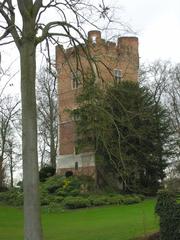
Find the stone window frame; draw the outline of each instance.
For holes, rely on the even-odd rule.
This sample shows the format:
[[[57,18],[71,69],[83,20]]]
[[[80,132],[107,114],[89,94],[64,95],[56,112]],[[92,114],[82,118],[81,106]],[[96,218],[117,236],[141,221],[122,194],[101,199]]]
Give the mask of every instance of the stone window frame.
[[[122,77],[122,73],[121,69],[117,68],[116,67],[113,71],[113,75],[116,82],[117,83],[119,83],[121,81]]]
[[[76,71],[71,73],[71,85],[72,89],[79,89],[77,88],[81,87],[82,83],[81,80],[82,82],[82,75],[80,70],[76,70]]]
[[[75,170],[78,170],[79,169],[79,165],[77,160],[75,163]]]

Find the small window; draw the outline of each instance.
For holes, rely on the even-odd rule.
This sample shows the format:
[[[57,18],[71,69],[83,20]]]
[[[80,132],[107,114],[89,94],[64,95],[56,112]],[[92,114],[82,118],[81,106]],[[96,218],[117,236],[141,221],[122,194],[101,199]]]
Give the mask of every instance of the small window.
[[[72,120],[76,122],[81,121],[79,120],[81,119],[79,114],[76,110],[76,112],[74,111],[72,115]]]
[[[80,87],[81,83],[82,75],[81,77],[81,72],[82,71],[78,70],[74,73],[72,73],[71,79],[72,85],[72,89],[76,89]]]
[[[117,83],[120,82],[122,75],[121,74],[121,70],[119,69],[114,69],[114,78]]]
[[[96,39],[97,37],[96,36],[92,36],[92,43],[95,44],[96,44]]]
[[[78,162],[75,162],[75,170],[78,170]]]

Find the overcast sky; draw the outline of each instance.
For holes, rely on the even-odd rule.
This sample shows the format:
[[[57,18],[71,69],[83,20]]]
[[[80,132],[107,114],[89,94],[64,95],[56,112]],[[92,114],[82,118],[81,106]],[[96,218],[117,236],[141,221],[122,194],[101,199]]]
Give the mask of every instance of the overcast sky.
[[[138,31],[140,46],[140,56],[143,61],[147,60],[151,61],[159,58],[164,59],[168,59],[176,62],[180,62],[180,0],[115,0],[116,4],[122,5],[123,9],[123,13],[124,17],[128,20],[133,28]]]
[[[161,59],[170,60],[174,62],[180,62],[180,0],[104,0],[106,4],[113,6],[121,7],[121,9],[118,13],[118,16],[124,21],[130,23],[131,27],[138,33],[139,41],[140,62],[153,61],[157,59]],[[8,60],[12,62],[12,61],[19,62],[18,55],[17,51],[12,51],[10,46],[7,47],[9,51],[5,53],[6,50],[1,46],[0,50],[2,53],[2,62],[5,58],[8,66]],[[13,86],[15,86],[18,81],[14,78]],[[15,73],[19,68],[16,64],[14,71]],[[11,92],[12,88],[9,87]]]

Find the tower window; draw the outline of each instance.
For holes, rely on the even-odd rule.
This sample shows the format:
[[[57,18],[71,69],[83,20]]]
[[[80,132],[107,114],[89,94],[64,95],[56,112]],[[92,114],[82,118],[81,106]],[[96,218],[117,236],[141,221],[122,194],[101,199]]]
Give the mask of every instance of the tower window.
[[[75,71],[77,72],[73,72],[71,77],[72,89],[76,89],[80,87],[81,83],[82,76],[81,75],[81,71],[79,70]]]
[[[75,162],[75,170],[78,170],[78,162]]]
[[[96,44],[96,39],[97,37],[96,36],[92,36],[92,43],[95,44]]]
[[[122,76],[121,71],[120,69],[114,69],[114,78],[117,83],[120,82]]]

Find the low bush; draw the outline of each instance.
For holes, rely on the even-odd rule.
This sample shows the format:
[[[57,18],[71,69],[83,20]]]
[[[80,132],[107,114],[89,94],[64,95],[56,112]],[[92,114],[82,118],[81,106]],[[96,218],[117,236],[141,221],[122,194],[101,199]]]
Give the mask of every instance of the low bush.
[[[126,198],[122,195],[113,195],[115,196],[108,197],[108,203],[114,205],[112,204],[117,205],[125,203],[124,202],[124,198]]]
[[[1,187],[0,188],[0,192],[4,192],[8,191],[8,188],[4,186],[3,186]]]
[[[41,206],[46,206],[50,204],[52,202],[54,202],[54,196],[52,196],[46,193],[42,193],[41,191],[40,198],[40,202]]]
[[[40,202],[42,206],[52,207],[57,205],[63,207],[71,209],[87,207],[93,206],[114,205],[127,204],[131,204],[140,202],[142,198],[136,195],[122,195],[113,193],[109,194],[104,194],[102,193],[96,194],[87,190],[89,185],[91,185],[91,179],[87,178],[84,183],[84,178],[80,178],[75,176],[72,176],[67,178],[59,176],[49,177],[45,182],[40,183]],[[23,204],[23,193],[22,189],[12,189],[9,191],[0,193],[0,202],[10,205],[19,206]]]
[[[13,189],[15,188],[11,189],[5,192],[1,192],[0,195],[0,202],[6,204],[14,206],[19,206],[23,205],[23,195],[22,191],[18,190],[20,189]]]
[[[70,209],[84,208],[92,206],[91,205],[91,203],[89,199],[81,197],[66,197],[64,200],[63,204],[65,208]]]
[[[44,191],[46,191],[50,194],[53,194],[59,196],[64,196],[62,197],[69,196],[75,196],[79,195],[80,191],[81,183],[77,177],[69,177],[67,178],[59,176],[52,176],[54,177],[50,177],[46,182],[42,183],[42,187],[40,188]]]
[[[101,196],[93,195],[95,196],[91,195],[93,196],[88,197],[88,199],[90,202],[92,206],[98,206],[107,205],[108,203],[107,197],[105,196]]]
[[[42,168],[41,169],[39,172],[39,178],[41,182],[43,182],[48,178],[54,175],[56,171],[56,169],[51,166],[47,165]]]
[[[127,205],[131,204],[140,203],[141,201],[140,197],[136,196],[137,195],[133,195],[131,196],[127,196],[124,198],[124,202],[123,203]]]

